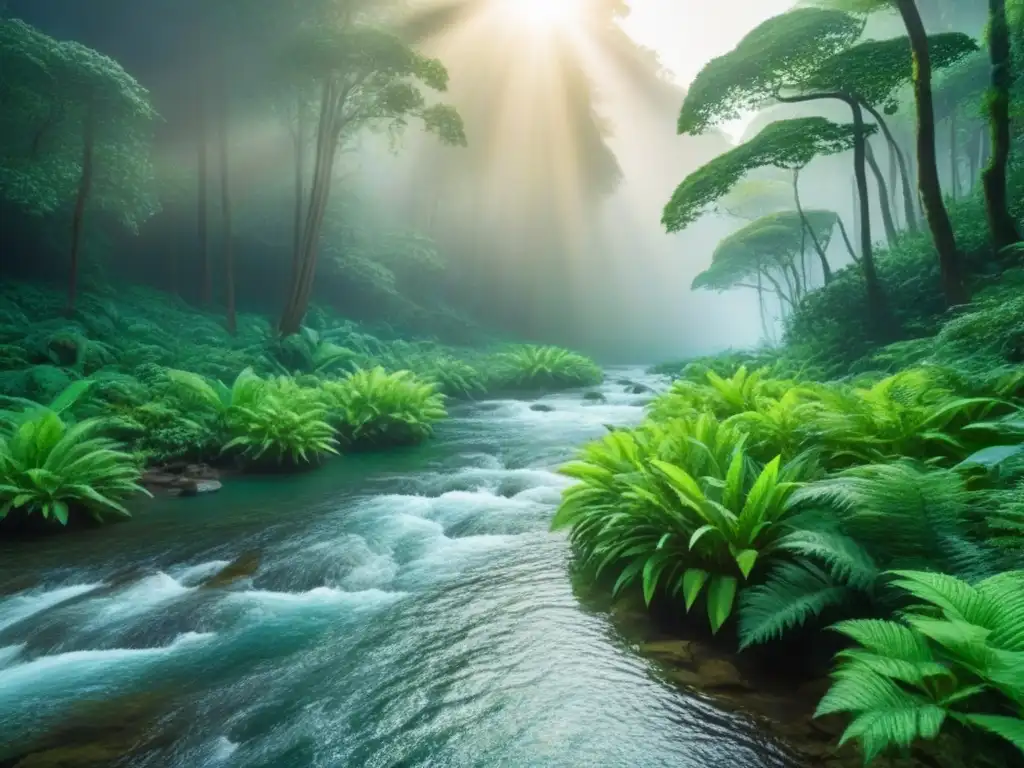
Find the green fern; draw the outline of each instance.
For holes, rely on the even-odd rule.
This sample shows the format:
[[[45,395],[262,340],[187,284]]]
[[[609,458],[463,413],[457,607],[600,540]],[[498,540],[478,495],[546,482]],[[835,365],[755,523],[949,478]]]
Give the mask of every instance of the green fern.
[[[716,633],[733,613],[736,598],[753,573],[771,561],[779,537],[786,531],[781,522],[792,512],[791,496],[813,469],[804,459],[784,466],[778,457],[764,465],[752,461],[744,451],[745,435],[706,414],[700,418],[613,432],[583,450],[580,460],[563,467],[561,471],[579,482],[566,490],[552,524],[555,529],[567,528],[584,566],[593,567],[597,576],[607,568],[618,572],[614,593],[639,582],[648,605],[659,591],[679,600],[688,612],[704,594],[709,624]]]
[[[337,423],[342,438],[349,446],[357,448],[376,448],[419,443],[433,434],[433,424],[447,416],[443,395],[437,392],[437,386],[434,382],[421,380],[409,371],[400,371],[390,374],[380,367],[368,370],[358,370],[338,382],[325,382],[322,389],[323,399]]]
[[[74,511],[85,512],[99,522],[109,517],[130,517],[122,501],[134,493],[146,493],[138,484],[140,471],[132,456],[119,450],[118,445],[100,434],[107,425],[102,420],[90,419],[71,426],[60,417],[59,410],[37,406],[8,421],[0,433],[0,519],[5,519],[12,510],[18,510],[66,525]]]
[[[602,381],[603,373],[595,363],[582,355],[557,347],[522,345],[494,355],[488,366],[490,388],[498,390],[556,390],[595,385]]]
[[[983,746],[998,754],[1010,745],[1024,754],[1024,614],[1024,571],[1007,572],[973,585],[945,574],[915,571],[897,571],[893,584],[917,603],[902,614],[902,621],[864,620],[842,622],[834,627],[858,645],[838,654],[833,686],[819,704],[817,715],[847,713],[854,716],[840,742],[857,740],[869,762],[892,747],[910,749],[917,741],[934,739],[951,723],[992,734],[1003,742]]]

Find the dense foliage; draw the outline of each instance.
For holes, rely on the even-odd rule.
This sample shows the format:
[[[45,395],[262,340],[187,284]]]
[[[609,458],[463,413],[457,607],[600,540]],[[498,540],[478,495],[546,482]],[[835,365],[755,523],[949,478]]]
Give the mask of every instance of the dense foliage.
[[[127,286],[84,295],[74,320],[63,315],[60,293],[35,284],[7,283],[0,292],[0,395],[16,409],[3,414],[0,485],[0,503],[66,522],[70,512],[83,511],[98,518],[125,513],[122,501],[136,491],[142,467],[186,462],[237,463],[250,470],[304,467],[343,450],[381,449],[418,443],[432,436],[434,425],[447,416],[445,398],[472,398],[514,389],[582,387],[601,379],[600,369],[585,357],[556,347],[494,346],[489,349],[446,347],[434,341],[395,338],[389,330],[362,327],[316,307],[310,317],[319,326],[281,340],[264,316],[241,314],[235,335],[228,332],[214,315],[200,313],[163,293]]]
[[[779,121],[686,178],[665,210],[665,224],[673,232],[714,211],[743,221],[718,247],[692,287],[716,290],[756,289],[760,300],[775,292],[783,305],[784,343],[656,367],[674,383],[649,406],[646,423],[587,446],[563,471],[577,482],[566,490],[553,525],[568,529],[581,571],[615,593],[634,588],[656,615],[682,618],[699,610],[712,632],[746,648],[833,647],[812,638],[832,626],[842,643],[819,714],[850,717],[840,743],[855,742],[869,762],[890,753],[941,766],[1019,766],[1024,751],[1022,614],[1024,534],[1024,316],[1019,244],[1001,249],[976,147],[990,71],[963,34],[930,37],[933,67],[950,67],[936,81],[936,117],[950,127],[951,193],[945,202],[972,302],[950,309],[949,270],[935,226],[919,227],[906,153],[878,109],[898,123],[909,99],[900,86],[914,80],[916,107],[924,95],[913,40],[862,42],[857,14],[889,6],[889,2],[795,11],[764,24],[700,74],[683,107],[679,131],[699,132],[771,97],[836,92],[868,111],[874,121],[845,128],[814,117]],[[804,211],[794,183],[795,210],[788,210],[779,181],[758,169],[768,166],[798,171],[819,155],[857,150],[857,132],[882,133],[892,153],[891,179],[904,175],[904,216],[887,210],[887,246],[874,249],[872,275],[864,270],[865,248],[850,249],[851,263],[812,285],[800,262],[831,237],[829,211]],[[1016,124],[1007,169],[1007,208],[1018,222],[1024,219],[1024,146]],[[880,334],[870,281],[880,288],[896,336]],[[814,142],[827,127],[850,132],[852,143],[829,148]],[[1012,106],[1019,115],[1022,77],[1016,73]]]

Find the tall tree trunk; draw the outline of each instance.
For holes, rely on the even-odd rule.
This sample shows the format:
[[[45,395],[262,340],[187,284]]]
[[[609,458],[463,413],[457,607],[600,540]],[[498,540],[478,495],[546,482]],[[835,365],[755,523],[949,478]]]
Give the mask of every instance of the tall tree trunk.
[[[206,78],[208,74],[205,66],[199,67],[199,80],[195,85],[198,170],[197,175],[197,233],[201,272],[201,301],[204,306],[209,306],[212,301],[212,273],[210,261],[208,227],[208,130],[206,108]],[[205,62],[205,43],[202,28],[202,18],[197,21],[197,56],[201,65]]]
[[[867,163],[875,177],[878,188],[879,205],[887,240],[890,246],[894,245],[898,239],[898,235],[893,218],[888,190],[884,177],[875,157],[874,153],[869,141],[865,141],[865,155]]]
[[[847,249],[854,263],[860,265],[860,259],[852,243],[844,223],[842,217],[837,215],[837,219],[836,222],[840,230],[841,235]]]
[[[232,210],[229,180],[229,152],[227,127],[229,110],[226,66],[222,66],[219,81],[220,91],[219,95],[220,111],[218,127],[220,170],[224,282],[226,305],[226,324],[228,332],[235,335],[237,328],[234,272]]]
[[[300,91],[297,95],[297,106],[296,127],[294,147],[295,158],[295,194],[293,218],[293,241],[291,285],[298,279],[299,265],[301,246],[305,183],[304,178],[304,157],[306,130],[306,111],[303,95]]]
[[[914,66],[913,83],[917,116],[917,137],[918,181],[926,216],[937,251],[944,295],[947,304],[951,306],[967,303],[969,296],[961,255],[958,250],[954,231],[942,195],[937,163],[935,122],[932,87],[932,68],[927,33],[914,0],[895,0],[908,32],[913,54]]]
[[[950,159],[950,188],[953,199],[959,199],[961,195],[961,186],[959,170],[959,164],[958,119],[955,107],[950,113],[949,121],[950,125],[949,147]]]
[[[866,129],[862,107],[858,98],[844,92],[828,92],[794,96],[775,95],[776,100],[782,103],[796,103],[826,99],[834,99],[842,101],[852,110],[854,127],[854,161],[857,192],[857,206],[861,211],[860,234],[862,252],[860,265],[866,281],[867,310],[872,331],[879,339],[892,333],[895,329],[884,290],[878,278],[873,256],[870,220],[870,201],[867,181],[866,158]]]
[[[979,150],[979,166],[985,169],[991,160],[992,155],[991,134],[989,130],[982,130],[981,142]]]
[[[983,174],[983,181],[988,221],[993,242],[997,250],[1001,250],[1021,240],[1021,236],[1009,211],[1007,196],[1007,168],[1011,147],[1010,104],[1010,90],[1013,80],[1011,47],[1005,0],[989,0],[989,46],[992,69],[991,78],[992,85],[988,101],[993,152],[991,160]]]
[[[890,157],[894,157],[899,168],[902,191],[904,214],[908,230],[915,233],[919,231],[916,199],[911,181],[912,176],[908,167],[907,160],[900,146],[883,116],[870,104],[862,103],[862,105],[869,113],[881,129],[889,147]],[[895,196],[895,188],[893,192]]]
[[[979,170],[979,154],[976,150],[979,142],[972,137],[972,141],[968,142],[966,157],[968,162],[968,193],[972,190],[977,182]]]
[[[810,235],[813,244],[821,264],[823,275],[824,284],[827,285],[831,282],[833,275],[825,251],[803,209],[800,196],[799,187],[800,168],[794,169],[793,182],[795,205],[804,227],[805,232]]]
[[[281,318],[279,330],[282,335],[289,335],[299,331],[310,299],[315,275],[320,236],[329,196],[340,128],[337,124],[337,113],[339,96],[336,84],[331,80],[326,80],[323,89],[321,112],[317,133],[317,149],[311,190],[301,237],[298,274],[291,287],[289,299]]]
[[[783,307],[783,317],[785,317],[784,303],[789,305],[792,309],[794,306],[794,301],[792,297],[783,290],[782,286],[777,279],[770,274],[766,269],[762,268],[761,272],[764,276],[772,285],[779,298],[780,306]],[[785,274],[785,270],[782,270],[784,279],[789,282]]]
[[[75,310],[80,257],[80,251],[86,206],[89,198],[94,177],[95,143],[97,120],[95,103],[90,99],[83,122],[83,134],[82,167],[75,204],[73,211],[72,228],[71,257],[66,312],[71,316]]]
[[[870,215],[870,202],[867,178],[867,140],[863,112],[857,100],[850,98],[846,101],[852,110],[855,137],[854,146],[855,175],[859,208],[861,212],[860,223],[861,257],[860,266],[864,275],[867,301],[868,325],[872,334],[878,339],[885,339],[894,334],[895,328],[884,290],[878,277],[874,260]]]
[[[757,280],[757,289],[759,308],[759,315],[761,323],[763,338],[766,344],[771,344],[772,340],[769,335],[769,331],[765,311],[763,279],[762,273],[758,269]]]

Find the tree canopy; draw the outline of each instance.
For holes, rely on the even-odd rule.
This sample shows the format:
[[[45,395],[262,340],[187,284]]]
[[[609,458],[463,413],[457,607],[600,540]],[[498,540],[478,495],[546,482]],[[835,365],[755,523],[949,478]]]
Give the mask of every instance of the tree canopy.
[[[150,158],[151,128],[157,116],[149,100],[149,93],[115,61],[75,41],[61,42],[16,19],[0,20],[0,150],[0,198],[36,216],[53,213],[73,200],[82,171],[83,135],[86,119],[95,119],[95,173],[91,200],[132,229],[158,210]]]
[[[781,211],[760,218],[731,234],[720,242],[713,255],[710,267],[695,278],[691,287],[697,289],[724,291],[737,287],[745,281],[756,277],[759,272],[770,278],[773,272],[781,274],[793,268],[794,260],[802,254],[808,245],[804,221],[796,211]],[[822,247],[827,247],[838,220],[838,214],[825,210],[811,210],[804,213]],[[784,298],[792,301],[798,297],[783,294]]]
[[[864,21],[844,12],[814,8],[801,8],[769,19],[744,37],[734,50],[712,60],[701,70],[688,91],[678,122],[677,132],[696,135],[719,123],[737,118],[744,111],[755,109],[787,90],[801,87],[829,58],[852,45],[862,34]]]
[[[894,113],[898,106],[896,95],[899,88],[909,82],[913,76],[913,61],[909,37],[902,36],[886,40],[863,42],[836,53],[827,60],[803,83],[802,90],[807,92],[820,91],[838,91],[854,94],[868,104],[883,107],[887,112]],[[960,33],[943,33],[930,36],[928,40],[932,66],[936,69],[947,67],[978,51],[978,45],[970,36]]]
[[[854,127],[849,124],[837,124],[820,116],[777,121],[767,126],[751,140],[717,157],[687,177],[675,191],[663,214],[662,222],[669,232],[679,232],[692,223],[729,192],[749,171],[767,166],[789,169],[805,167],[814,157],[841,153],[852,148],[854,140]]]

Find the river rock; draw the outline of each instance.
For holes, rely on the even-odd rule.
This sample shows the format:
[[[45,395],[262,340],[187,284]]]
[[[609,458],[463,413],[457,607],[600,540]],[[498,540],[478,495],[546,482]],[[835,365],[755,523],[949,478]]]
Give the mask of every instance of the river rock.
[[[543,412],[552,412],[556,409],[549,405],[538,403],[536,403],[530,406],[530,411]]]
[[[176,463],[161,468],[148,471],[142,476],[142,484],[148,487],[163,489],[170,495],[179,496],[192,496],[219,491],[222,487],[219,472],[205,464],[198,464]]]
[[[665,663],[673,665],[691,665],[694,660],[694,643],[686,640],[669,640],[646,643],[640,646],[639,651],[643,654],[654,658]]]
[[[217,480],[199,480],[187,477],[178,477],[168,492],[172,495],[180,496],[184,497],[216,492],[222,488],[222,483]]]
[[[600,392],[594,391],[584,393],[583,400],[590,403],[604,403],[606,399],[605,395]]]
[[[634,383],[627,387],[626,388],[626,393],[635,395],[648,394],[654,392],[651,388],[642,384]]]
[[[733,689],[748,690],[749,686],[733,663],[722,659],[712,659],[701,663],[696,672],[700,680],[699,684],[704,690],[725,689]]]
[[[244,553],[230,563],[209,579],[201,584],[201,588],[217,588],[229,586],[238,581],[252,576],[260,566],[261,560],[261,552],[254,550]]]

